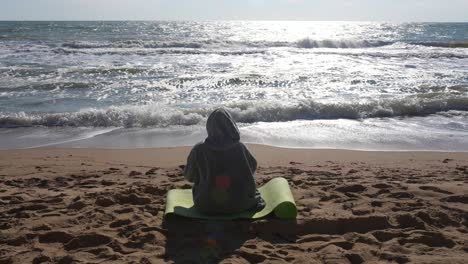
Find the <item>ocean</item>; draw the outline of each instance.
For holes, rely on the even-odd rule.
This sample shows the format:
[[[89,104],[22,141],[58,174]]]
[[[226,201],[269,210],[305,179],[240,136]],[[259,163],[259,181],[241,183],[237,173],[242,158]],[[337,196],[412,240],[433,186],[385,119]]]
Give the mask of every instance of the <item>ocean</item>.
[[[56,147],[136,148],[191,145],[204,139],[206,117],[217,107],[226,107],[238,122],[244,142],[286,147],[376,150],[413,150],[468,151],[468,23],[426,23],[255,21],[181,22],[147,21],[149,22],[0,22],[0,149],[30,148],[43,146]]]

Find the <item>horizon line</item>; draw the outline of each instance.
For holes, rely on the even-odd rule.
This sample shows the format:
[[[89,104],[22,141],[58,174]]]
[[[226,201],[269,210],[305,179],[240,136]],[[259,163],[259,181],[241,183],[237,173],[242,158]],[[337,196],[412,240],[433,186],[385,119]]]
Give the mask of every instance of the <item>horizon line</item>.
[[[228,22],[232,21],[234,22],[241,21],[256,22],[254,21],[263,22],[370,22],[393,23],[468,23],[468,20],[464,21],[423,21],[395,20],[310,20],[288,19],[149,19],[151,20],[143,19],[64,19],[18,19],[6,20],[0,19],[0,22],[224,22],[222,21]]]

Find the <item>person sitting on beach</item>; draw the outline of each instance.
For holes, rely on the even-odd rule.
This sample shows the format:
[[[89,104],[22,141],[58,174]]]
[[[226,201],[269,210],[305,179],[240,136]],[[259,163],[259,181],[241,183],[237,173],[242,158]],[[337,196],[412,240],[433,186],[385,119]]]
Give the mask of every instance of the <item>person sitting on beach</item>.
[[[204,142],[196,144],[191,151],[188,157],[184,173],[185,178],[189,181],[194,183],[193,190],[193,197],[195,208],[201,212],[209,214],[225,214],[236,213],[252,209],[258,211],[264,208],[265,204],[256,187],[254,178],[257,162],[244,144],[240,140],[240,134],[237,126],[230,113],[221,108],[212,112],[207,120],[206,127],[208,135]]]

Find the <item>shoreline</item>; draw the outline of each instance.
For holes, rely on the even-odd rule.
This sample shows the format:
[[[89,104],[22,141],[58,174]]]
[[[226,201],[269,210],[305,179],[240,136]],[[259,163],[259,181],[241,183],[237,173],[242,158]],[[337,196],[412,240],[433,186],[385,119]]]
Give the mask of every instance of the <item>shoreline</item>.
[[[260,163],[271,167],[276,162],[280,165],[286,165],[285,161],[280,159],[284,156],[288,156],[293,161],[311,165],[311,162],[317,161],[320,162],[337,160],[348,161],[392,161],[418,158],[422,160],[455,159],[468,160],[468,152],[460,151],[440,151],[418,150],[365,150],[322,148],[318,149],[312,148],[307,148],[283,147],[259,144],[255,144],[245,143]],[[26,155],[31,157],[50,156],[65,154],[75,154],[81,156],[86,155],[90,158],[109,160],[119,157],[125,156],[125,160],[130,162],[137,161],[150,165],[156,161],[159,165],[174,166],[174,164],[185,163],[187,157],[190,151],[193,146],[176,146],[174,147],[127,148],[64,148],[46,147],[15,149],[8,149],[0,150],[0,158],[3,160],[8,160],[10,155]]]
[[[243,142],[285,148],[328,149],[341,149],[371,151],[452,151],[468,152],[468,132],[466,125],[468,121],[468,117],[465,112],[459,113],[448,113],[421,117],[411,117],[403,119],[387,118],[371,118],[359,120],[355,119],[300,120],[281,122],[259,122],[239,125]],[[0,128],[0,149],[15,149],[44,147],[45,148],[99,148],[122,149],[168,147],[183,146],[192,146],[206,137],[206,129],[202,123],[186,126],[149,127],[48,127]]]

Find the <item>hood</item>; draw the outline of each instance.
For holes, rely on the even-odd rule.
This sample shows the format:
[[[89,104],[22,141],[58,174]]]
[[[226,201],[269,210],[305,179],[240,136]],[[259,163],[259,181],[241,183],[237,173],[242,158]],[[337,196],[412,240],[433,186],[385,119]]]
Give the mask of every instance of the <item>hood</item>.
[[[240,134],[237,126],[234,120],[230,114],[224,109],[220,108],[213,111],[208,118],[206,125],[207,132],[208,136],[205,141],[208,145],[217,148],[222,148],[229,147],[236,143],[240,141]]]

